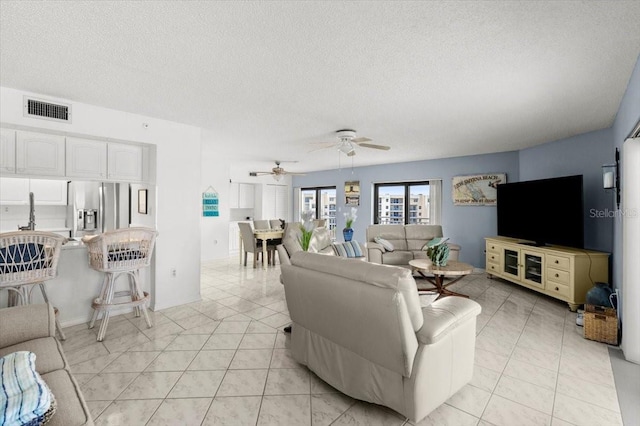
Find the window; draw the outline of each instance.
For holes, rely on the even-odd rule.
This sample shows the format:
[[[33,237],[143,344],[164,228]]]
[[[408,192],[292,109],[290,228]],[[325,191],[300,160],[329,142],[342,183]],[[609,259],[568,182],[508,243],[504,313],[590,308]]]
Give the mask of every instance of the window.
[[[373,215],[375,224],[439,224],[441,207],[441,180],[432,180],[430,181],[390,183],[379,183],[374,185],[374,196],[377,201]]]
[[[326,220],[326,226],[331,232],[332,237],[334,236],[336,224],[336,187],[317,187],[313,188],[302,188],[300,196],[300,212],[311,210],[314,214],[314,219],[322,219]]]

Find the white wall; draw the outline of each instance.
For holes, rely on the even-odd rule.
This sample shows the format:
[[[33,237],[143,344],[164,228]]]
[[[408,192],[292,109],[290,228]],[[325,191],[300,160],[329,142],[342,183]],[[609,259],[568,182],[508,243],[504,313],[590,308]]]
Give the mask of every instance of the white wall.
[[[219,148],[220,141],[213,140],[205,133],[202,140],[201,163],[202,170],[199,191],[204,192],[207,187],[211,186],[218,192],[220,217],[202,217],[200,212],[201,246],[201,261],[207,261],[226,258],[230,257],[229,248],[229,227],[231,221],[242,219],[247,215],[258,218],[262,216],[258,206],[261,201],[261,192],[262,184],[275,182],[271,176],[265,176],[253,177],[249,176],[249,172],[258,169],[268,169],[273,166],[257,166],[253,164],[247,164],[241,159],[229,157],[221,152]],[[230,181],[240,183],[249,183],[255,185],[255,209],[234,209],[234,213],[242,213],[240,218],[231,216],[229,200]],[[279,183],[291,187],[291,177],[285,176]],[[288,204],[291,206],[291,199]]]
[[[49,97],[38,94],[31,94],[42,99],[72,103],[72,123],[61,123],[39,119],[23,117],[23,95],[28,93],[2,87],[0,91],[0,123],[73,133],[82,135],[125,140],[153,144],[157,147],[156,179],[157,195],[154,208],[157,227],[160,234],[157,242],[154,269],[151,274],[155,278],[152,289],[154,309],[161,309],[194,301],[200,298],[200,215],[201,149],[201,128],[81,103],[70,100]],[[171,271],[175,267],[178,275],[172,278]],[[142,125],[147,122],[148,128]]]
[[[213,187],[218,194],[219,200],[219,217],[203,217],[200,210],[199,221],[201,236],[201,261],[226,258],[229,256],[229,216],[230,212],[229,205],[229,186],[230,162],[228,158],[222,157],[216,150],[216,142],[209,140],[203,140],[201,156],[202,169],[201,180],[199,187],[200,196],[209,186]]]

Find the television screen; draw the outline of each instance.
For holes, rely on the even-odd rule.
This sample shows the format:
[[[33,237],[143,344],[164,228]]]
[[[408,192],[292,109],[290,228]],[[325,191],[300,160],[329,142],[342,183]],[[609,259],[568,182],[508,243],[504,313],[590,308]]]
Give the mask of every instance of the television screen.
[[[497,201],[498,235],[526,240],[533,242],[537,245],[557,245],[580,248],[584,245],[583,175],[556,178],[502,184],[497,186]]]

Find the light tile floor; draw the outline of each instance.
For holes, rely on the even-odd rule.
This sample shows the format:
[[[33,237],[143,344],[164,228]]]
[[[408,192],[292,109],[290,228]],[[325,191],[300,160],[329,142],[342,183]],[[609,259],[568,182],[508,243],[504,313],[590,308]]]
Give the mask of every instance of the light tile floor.
[[[80,384],[97,425],[414,425],[402,416],[386,408],[355,400],[338,392],[293,360],[288,349],[289,339],[281,330],[290,321],[277,266],[264,270],[241,267],[232,259],[207,263],[202,269],[202,301],[153,313],[154,327],[148,330],[143,319],[128,314],[112,318],[103,344],[95,341],[97,329],[89,330],[83,325],[66,328],[67,340],[63,345],[74,374]],[[565,304],[500,280],[488,280],[484,274],[473,274],[453,285],[452,289],[467,294],[482,305],[482,313],[478,318],[475,371],[471,382],[418,425],[622,425],[621,416],[607,346],[583,339],[574,317]]]

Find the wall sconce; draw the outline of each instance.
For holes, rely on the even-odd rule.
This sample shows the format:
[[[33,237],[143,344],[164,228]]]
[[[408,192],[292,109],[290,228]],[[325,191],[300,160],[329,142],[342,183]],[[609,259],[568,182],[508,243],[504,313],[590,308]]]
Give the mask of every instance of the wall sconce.
[[[602,166],[603,184],[603,189],[611,189],[615,190],[616,196],[616,205],[619,209],[620,201],[620,187],[619,166],[620,154],[618,148],[616,148],[615,155],[615,164],[607,164]]]

